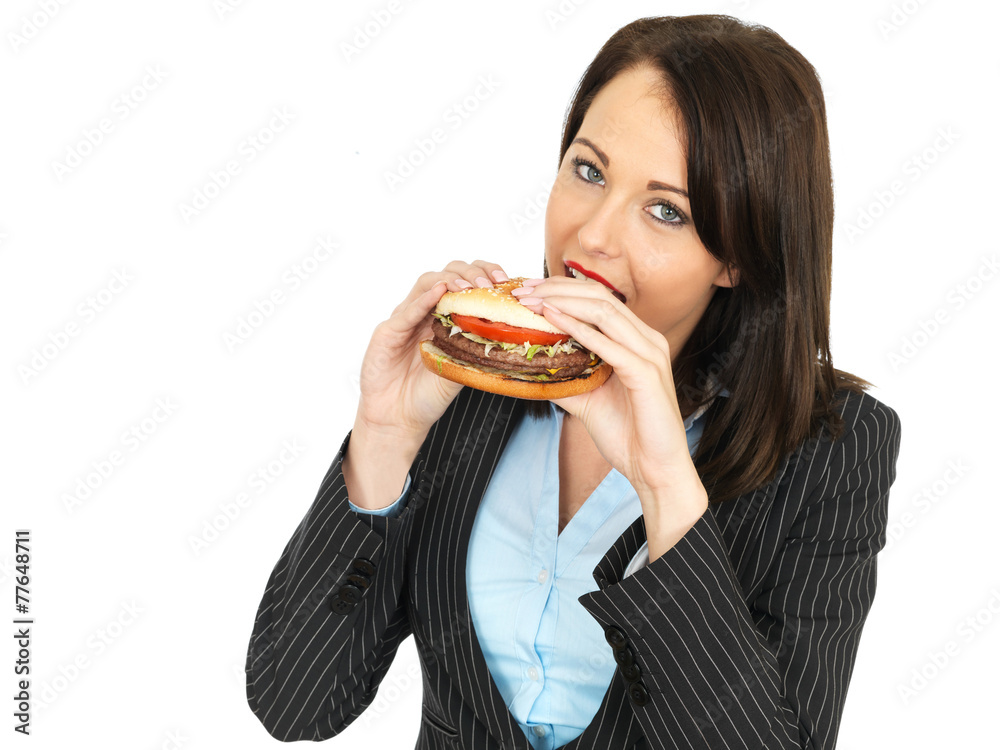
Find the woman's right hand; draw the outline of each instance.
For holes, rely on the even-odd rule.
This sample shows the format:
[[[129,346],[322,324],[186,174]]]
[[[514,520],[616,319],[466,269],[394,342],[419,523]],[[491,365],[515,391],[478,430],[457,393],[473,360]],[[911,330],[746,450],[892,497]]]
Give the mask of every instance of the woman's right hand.
[[[432,426],[443,414],[463,386],[445,379],[429,371],[421,362],[418,343],[431,337],[431,313],[446,291],[457,291],[468,286],[491,286],[496,281],[508,279],[499,265],[479,260],[469,263],[457,260],[448,263],[441,272],[428,272],[421,275],[407,297],[393,311],[390,317],[376,327],[362,362],[360,381],[361,395],[354,429],[363,428],[370,433],[421,444]]]

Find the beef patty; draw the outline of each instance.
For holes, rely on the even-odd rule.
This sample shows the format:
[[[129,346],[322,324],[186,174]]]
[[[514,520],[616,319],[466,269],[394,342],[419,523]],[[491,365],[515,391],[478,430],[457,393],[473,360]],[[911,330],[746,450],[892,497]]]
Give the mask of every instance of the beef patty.
[[[456,358],[475,364],[484,365],[503,370],[547,374],[555,380],[576,377],[589,367],[597,364],[599,360],[587,350],[579,349],[570,353],[559,353],[554,357],[548,356],[543,349],[538,349],[530,361],[517,351],[508,351],[499,346],[491,347],[488,356],[485,352],[486,345],[472,340],[458,333],[450,335],[451,329],[443,325],[438,319],[434,317],[432,324],[435,345],[443,351]],[[549,373],[548,369],[561,368],[555,373]]]

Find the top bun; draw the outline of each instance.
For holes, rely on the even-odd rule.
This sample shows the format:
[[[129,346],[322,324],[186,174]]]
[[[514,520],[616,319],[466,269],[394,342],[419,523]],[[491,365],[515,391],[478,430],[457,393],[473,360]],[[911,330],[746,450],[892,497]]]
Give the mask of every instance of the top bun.
[[[484,318],[488,320],[514,326],[559,334],[569,335],[568,333],[553,325],[541,315],[535,313],[520,303],[518,299],[511,294],[511,290],[520,287],[527,277],[520,276],[495,284],[491,287],[472,287],[463,289],[457,292],[447,292],[440,298],[435,311],[441,314],[453,313]]]

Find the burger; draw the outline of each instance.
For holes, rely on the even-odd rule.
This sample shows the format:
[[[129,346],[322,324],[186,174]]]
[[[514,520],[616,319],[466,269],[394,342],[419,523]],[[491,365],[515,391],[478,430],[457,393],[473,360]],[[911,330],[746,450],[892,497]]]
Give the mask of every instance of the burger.
[[[601,386],[611,374],[612,367],[541,315],[534,313],[510,293],[528,278],[521,276],[486,287],[473,287],[443,294],[432,314],[432,339],[421,341],[419,346],[423,364],[431,371],[451,381],[496,394],[528,399],[556,399],[588,392]]]

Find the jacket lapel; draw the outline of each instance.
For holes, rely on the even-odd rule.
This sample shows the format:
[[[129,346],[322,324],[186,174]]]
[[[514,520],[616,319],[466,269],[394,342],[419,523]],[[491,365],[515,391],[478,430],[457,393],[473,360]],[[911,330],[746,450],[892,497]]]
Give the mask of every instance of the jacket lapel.
[[[480,425],[480,435],[488,435],[481,451],[483,462],[463,493],[452,493],[459,505],[447,511],[460,519],[456,537],[458,577],[454,584],[455,595],[453,617],[467,624],[458,629],[456,647],[447,658],[450,673],[459,682],[461,694],[480,697],[470,705],[477,717],[508,750],[531,750],[531,744],[509,710],[490,672],[477,636],[469,607],[465,571],[472,528],[478,509],[503,450],[524,412],[524,400],[504,398],[500,409],[489,411],[496,416],[492,422]],[[622,678],[617,673],[613,678],[594,720],[582,734],[566,746],[564,750],[582,750],[586,748],[631,747],[642,735],[642,729],[632,710]],[[630,560],[646,540],[644,523],[641,515],[606,553],[593,573],[601,589],[619,581]],[[460,436],[459,444],[467,442],[466,436]]]
[[[447,669],[458,684],[460,694],[477,698],[468,703],[476,716],[502,744],[505,750],[532,750],[532,746],[509,710],[490,672],[476,634],[468,600],[466,569],[470,537],[477,511],[505,446],[524,412],[524,401],[515,398],[494,396],[501,399],[499,408],[492,408],[485,413],[493,418],[479,420],[478,429],[481,463],[470,477],[463,477],[470,484],[446,488],[441,492],[455,504],[444,511],[460,521],[455,525],[456,577],[452,582],[442,577],[443,591],[453,586],[454,596],[448,616],[464,623],[465,627],[451,629],[457,632],[454,648],[444,654]],[[484,397],[495,405],[490,396],[467,388],[458,397]],[[468,445],[471,434],[458,436],[458,444]],[[441,623],[442,627],[449,628],[449,623]]]
[[[456,551],[454,581],[442,576],[438,591],[444,593],[453,585],[454,597],[443,594],[444,612],[450,622],[432,623],[431,632],[448,632],[454,636],[454,646],[442,654],[448,672],[458,684],[461,695],[477,697],[467,705],[506,750],[532,750],[532,746],[509,710],[489,670],[475,630],[469,606],[465,572],[471,533],[477,511],[508,439],[524,414],[524,400],[502,397],[499,409],[495,400],[485,416],[480,413],[476,419],[479,466],[452,486],[442,487],[441,498],[450,498],[442,512],[456,520],[452,542]],[[564,746],[564,750],[632,747],[644,734],[631,706],[622,676],[616,671],[593,721],[579,737]],[[646,540],[644,520],[640,515],[609,549],[593,571],[594,578],[601,590],[621,581],[628,564]],[[460,445],[468,445],[472,435],[449,435]],[[490,402],[490,395],[474,392],[468,397],[483,396]]]

